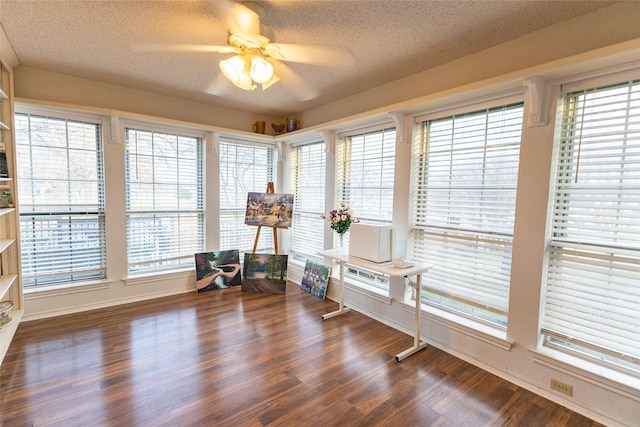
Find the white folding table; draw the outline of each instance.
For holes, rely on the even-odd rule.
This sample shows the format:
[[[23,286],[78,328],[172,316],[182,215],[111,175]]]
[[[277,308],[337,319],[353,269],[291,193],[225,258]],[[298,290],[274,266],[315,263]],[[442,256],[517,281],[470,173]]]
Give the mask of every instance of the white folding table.
[[[344,266],[347,264],[363,268],[384,275],[391,277],[405,277],[416,276],[415,287],[416,291],[414,321],[414,342],[413,346],[403,351],[395,356],[396,361],[400,361],[426,347],[427,343],[420,340],[420,320],[421,302],[420,298],[421,282],[421,275],[430,269],[432,266],[421,263],[415,263],[413,267],[401,268],[395,267],[391,262],[385,263],[376,263],[355,257],[350,257],[341,249],[322,250],[318,254],[338,263],[340,267],[339,275],[340,279],[339,304],[338,310],[323,315],[322,318],[324,320],[349,312],[350,308],[344,306]]]

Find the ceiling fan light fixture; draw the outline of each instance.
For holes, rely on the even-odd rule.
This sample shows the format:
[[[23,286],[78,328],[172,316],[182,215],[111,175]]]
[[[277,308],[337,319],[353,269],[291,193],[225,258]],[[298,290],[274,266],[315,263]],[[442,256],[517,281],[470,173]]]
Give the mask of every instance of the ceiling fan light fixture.
[[[239,55],[237,55],[228,59],[220,61],[220,68],[223,74],[236,86],[244,90],[254,90],[256,87],[249,73],[246,59]]]
[[[227,78],[233,82],[239,79],[245,68],[245,61],[241,56],[237,55],[228,59],[220,61],[220,68],[223,73]]]
[[[256,89],[257,86],[251,78],[248,72],[246,71],[241,74],[239,79],[238,80],[233,82],[236,86],[244,90],[246,90],[250,91]]]
[[[257,83],[265,83],[269,81],[273,78],[274,72],[273,66],[267,61],[263,58],[257,56],[251,59],[250,75],[253,80]]]

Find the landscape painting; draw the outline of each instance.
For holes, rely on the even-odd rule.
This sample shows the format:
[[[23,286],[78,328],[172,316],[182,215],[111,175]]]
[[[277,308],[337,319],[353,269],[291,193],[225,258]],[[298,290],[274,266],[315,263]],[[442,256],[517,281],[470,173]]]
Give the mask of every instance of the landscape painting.
[[[257,292],[262,293],[285,294],[286,290],[287,273],[288,255],[258,254],[245,253],[244,258],[243,280],[241,289],[245,292]]]
[[[301,283],[301,289],[312,294],[313,295],[323,299],[325,298],[331,270],[331,268],[321,264],[308,260],[307,259]]]
[[[223,289],[241,284],[241,266],[239,258],[239,250],[227,250],[223,251],[200,253],[195,254],[196,276],[196,289],[198,293],[214,290]]]
[[[281,228],[287,228],[291,226],[291,222],[293,209],[294,195],[292,194],[250,192],[248,194],[245,218],[245,224],[249,225],[274,227]]]

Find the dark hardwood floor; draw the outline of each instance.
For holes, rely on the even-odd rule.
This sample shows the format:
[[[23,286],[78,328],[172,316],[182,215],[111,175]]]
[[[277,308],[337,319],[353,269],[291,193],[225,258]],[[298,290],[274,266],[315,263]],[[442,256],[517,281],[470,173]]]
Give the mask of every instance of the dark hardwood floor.
[[[399,363],[393,356],[411,345],[413,338],[356,312],[323,321],[320,315],[336,309],[336,303],[314,297],[289,283],[286,296],[240,292],[240,287],[197,294],[193,293],[21,324],[1,367],[0,414],[3,426],[455,426],[599,426],[595,422],[462,361],[431,346]]]

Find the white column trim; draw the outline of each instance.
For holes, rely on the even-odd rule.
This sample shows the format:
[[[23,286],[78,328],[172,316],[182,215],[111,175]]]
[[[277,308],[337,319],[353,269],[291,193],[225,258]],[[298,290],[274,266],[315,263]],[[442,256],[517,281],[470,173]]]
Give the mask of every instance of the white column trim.
[[[528,89],[529,98],[531,107],[531,111],[528,118],[528,127],[546,126],[548,124],[549,108],[550,87],[544,80],[537,76],[530,76],[532,77],[525,78],[523,82]]]
[[[220,132],[206,132],[205,136],[206,150],[207,154],[218,154],[220,141]]]
[[[119,117],[117,116],[110,116],[109,125],[110,123],[110,129],[109,142],[113,144],[119,144],[121,140],[120,135],[120,124]]]
[[[325,144],[325,152],[331,154],[335,154],[336,136],[335,132],[324,129],[320,129],[318,132],[324,140]]]
[[[275,141],[276,147],[278,154],[278,160],[281,162],[285,162],[286,156],[285,143],[282,141]]]
[[[405,114],[398,111],[392,111],[387,114],[393,119],[396,127],[396,144],[405,144],[409,142],[411,138],[410,137],[411,124],[408,121],[408,116]]]

